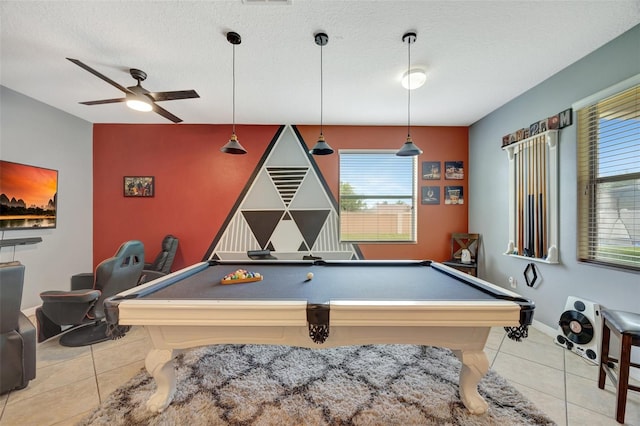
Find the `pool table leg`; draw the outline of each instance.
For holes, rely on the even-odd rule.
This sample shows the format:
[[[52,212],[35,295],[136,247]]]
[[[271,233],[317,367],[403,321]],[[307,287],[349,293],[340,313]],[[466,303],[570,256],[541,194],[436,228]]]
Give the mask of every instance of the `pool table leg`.
[[[488,408],[488,404],[478,392],[478,385],[483,376],[488,372],[489,367],[489,363],[484,350],[468,350],[460,351],[453,351],[462,363],[460,375],[459,389],[462,402],[471,414],[482,414],[486,412]]]
[[[174,351],[167,349],[154,349],[150,351],[145,360],[145,366],[148,372],[152,375],[155,380],[157,390],[149,399],[146,405],[148,410],[158,413],[162,412],[171,402],[176,390],[176,381],[173,363],[172,362]]]

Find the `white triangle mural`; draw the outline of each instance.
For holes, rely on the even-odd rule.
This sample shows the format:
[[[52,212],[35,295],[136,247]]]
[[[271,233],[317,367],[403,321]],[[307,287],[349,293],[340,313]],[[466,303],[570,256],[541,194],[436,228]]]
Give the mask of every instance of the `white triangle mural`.
[[[231,212],[225,227],[211,244],[208,259],[239,260],[248,260],[247,251],[268,249],[275,258],[285,260],[301,260],[306,254],[329,259],[349,260],[362,258],[357,245],[339,242],[339,217],[333,199],[327,192],[313,160],[307,151],[298,134],[292,126],[282,126],[268,149],[253,181],[249,182],[235,211]]]

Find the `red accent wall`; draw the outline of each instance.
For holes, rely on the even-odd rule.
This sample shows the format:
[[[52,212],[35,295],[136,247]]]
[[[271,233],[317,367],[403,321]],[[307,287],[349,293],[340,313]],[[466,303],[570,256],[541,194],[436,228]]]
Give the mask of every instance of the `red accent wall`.
[[[96,124],[94,128],[93,152],[94,198],[94,239],[93,257],[94,265],[113,255],[122,242],[136,238],[144,243],[146,260],[151,262],[160,249],[161,240],[167,234],[173,234],[180,239],[178,252],[173,265],[173,271],[200,261],[203,257],[233,206],[279,126],[235,126],[239,141],[249,153],[243,155],[231,155],[220,152],[220,148],[229,140],[231,125],[164,125]],[[123,197],[123,176],[155,176],[155,196],[151,198]]]
[[[440,186],[441,205],[418,205],[418,244],[359,244],[363,256],[367,259],[427,259],[441,261],[450,258],[450,236],[452,232],[467,232],[468,222],[468,205],[444,205],[444,185],[463,185],[463,193],[468,200],[468,127],[411,127],[411,135],[414,142],[424,153],[418,157],[418,170],[421,175],[421,161],[441,161],[444,168],[444,161],[464,161],[465,175],[464,180],[444,180],[444,169],[441,180],[426,180],[418,179],[418,194],[422,185]],[[340,149],[399,149],[406,140],[406,127],[372,126],[323,126],[323,132],[326,141],[336,152]],[[339,191],[339,162],[336,154],[327,156],[313,157],[337,200]],[[312,147],[317,140],[319,133],[319,126],[296,126],[306,143]]]
[[[164,125],[96,124],[94,128],[93,152],[94,196],[94,265],[113,255],[122,242],[133,238],[144,242],[147,261],[151,261],[158,251],[163,236],[171,232],[181,240],[173,267],[175,271],[201,260],[235,204],[279,126],[275,125],[249,125],[235,126],[240,142],[249,152],[245,155],[222,154],[219,149],[226,143],[230,135],[230,125]],[[468,127],[413,127],[412,132],[413,141],[424,151],[418,161],[464,161],[465,179],[461,181],[425,181],[419,178],[419,185],[437,185],[441,187],[441,205],[419,205],[418,244],[373,244],[359,245],[366,259],[422,259],[445,260],[449,255],[450,233],[467,231],[468,205],[444,205],[444,185],[462,185],[467,199],[468,153]],[[334,149],[399,148],[406,138],[406,127],[350,126],[323,126],[323,132],[327,141]],[[123,197],[123,176],[155,176],[155,196],[151,198]],[[339,184],[338,155],[313,157],[337,199]],[[319,134],[319,126],[296,126],[308,146],[313,146]]]

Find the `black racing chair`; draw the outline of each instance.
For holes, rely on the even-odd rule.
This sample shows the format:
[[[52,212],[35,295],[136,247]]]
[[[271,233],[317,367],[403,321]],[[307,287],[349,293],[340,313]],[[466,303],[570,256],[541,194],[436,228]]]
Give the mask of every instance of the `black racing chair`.
[[[161,245],[161,250],[152,263],[146,263],[140,279],[140,284],[148,282],[170,273],[173,262],[177,252],[179,242],[178,238],[168,233],[164,238]]]
[[[139,282],[144,265],[144,247],[142,242],[133,240],[123,243],[113,257],[102,262],[96,267],[95,274],[88,273],[71,276],[71,291],[43,291],[40,295],[43,302],[42,306],[36,309],[36,317],[38,325],[38,343],[66,331],[60,339],[60,344],[64,346],[83,346],[108,340],[103,303],[106,298],[136,286]],[[68,325],[74,326],[70,331],[61,328]]]
[[[36,377],[36,329],[29,319],[21,311],[21,304],[23,289],[25,266],[17,262],[0,263],[0,394],[26,387],[30,381]]]

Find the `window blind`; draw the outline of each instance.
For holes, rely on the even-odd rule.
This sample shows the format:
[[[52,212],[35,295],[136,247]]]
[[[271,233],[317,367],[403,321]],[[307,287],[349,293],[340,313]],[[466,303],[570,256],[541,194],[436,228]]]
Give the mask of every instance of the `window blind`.
[[[340,150],[340,190],[339,194],[340,210],[340,241],[351,242],[416,242],[416,206],[417,192],[416,188],[417,162],[416,157],[404,157],[396,156],[395,151],[383,150]]]
[[[640,84],[577,109],[578,220],[578,260],[640,271]]]

